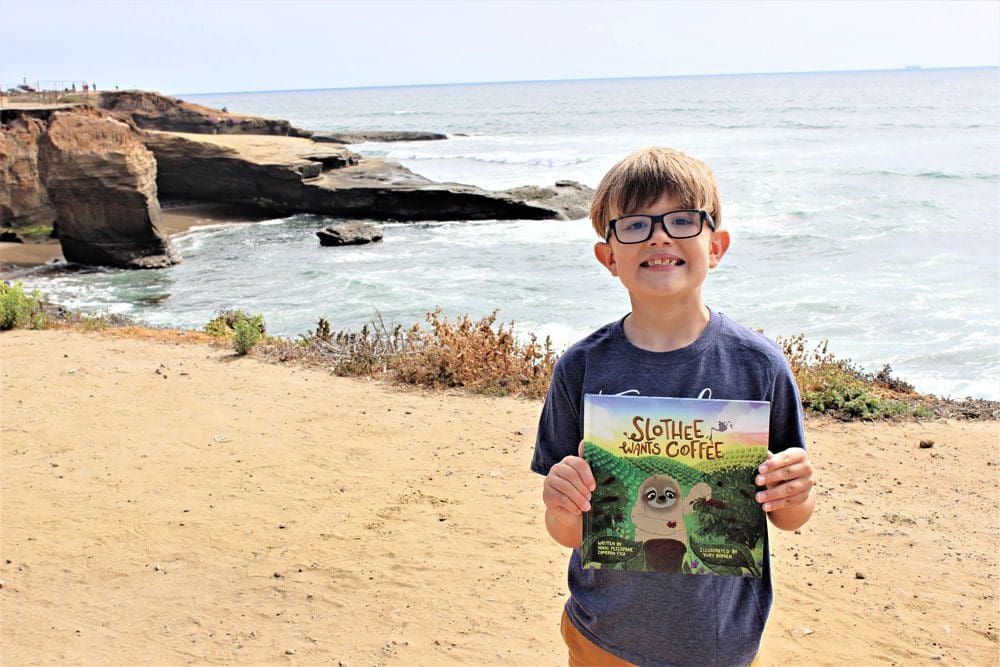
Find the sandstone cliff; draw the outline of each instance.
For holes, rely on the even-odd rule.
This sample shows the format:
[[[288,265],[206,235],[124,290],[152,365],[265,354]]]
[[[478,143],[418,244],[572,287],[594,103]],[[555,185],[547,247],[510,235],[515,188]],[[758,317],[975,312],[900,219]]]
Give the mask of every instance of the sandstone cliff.
[[[0,226],[24,226],[25,220],[40,224],[57,223],[63,255],[70,261],[86,264],[133,268],[158,267],[176,263],[180,258],[157,228],[160,212],[157,196],[155,159],[138,138],[138,131],[128,124],[91,109],[77,109],[47,114],[47,121],[29,117],[16,119],[3,127],[0,144]]]
[[[19,228],[34,226],[51,226],[58,217],[38,172],[38,139],[46,131],[46,122],[35,118],[27,117],[0,126],[0,204],[0,226]]]

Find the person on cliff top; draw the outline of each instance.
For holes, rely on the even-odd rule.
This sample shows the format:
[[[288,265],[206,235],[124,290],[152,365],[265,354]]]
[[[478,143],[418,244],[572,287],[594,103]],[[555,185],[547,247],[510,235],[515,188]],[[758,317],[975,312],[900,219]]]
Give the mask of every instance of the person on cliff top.
[[[613,167],[600,182],[589,216],[600,240],[593,248],[597,259],[628,291],[632,311],[571,346],[558,360],[541,415],[531,469],[544,476],[545,527],[556,542],[573,549],[569,565],[569,597],[562,615],[561,632],[567,645],[570,665],[760,665],[760,642],[773,597],[768,544],[765,535],[762,577],[714,576],[581,568],[582,513],[589,511],[596,480],[582,454],[584,394],[636,394],[652,396],[770,401],[769,458],[760,466],[754,482],[763,489],[755,495],[773,526],[795,531],[811,517],[815,504],[813,470],[806,452],[800,397],[787,361],[775,343],[704,305],[701,286],[730,246],[730,235],[722,226],[720,197],[715,177],[704,163],[674,149],[651,147],[634,152]]]

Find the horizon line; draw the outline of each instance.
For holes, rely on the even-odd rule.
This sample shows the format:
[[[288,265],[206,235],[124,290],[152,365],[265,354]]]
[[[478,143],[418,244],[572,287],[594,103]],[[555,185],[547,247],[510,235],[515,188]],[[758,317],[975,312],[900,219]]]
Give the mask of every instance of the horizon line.
[[[929,67],[914,64],[901,67],[884,68],[832,70],[809,70],[691,74],[652,75],[613,77],[587,77],[556,79],[528,79],[400,84],[386,84],[308,88],[196,92],[168,93],[172,96],[182,96],[275,93],[331,91],[375,90],[380,89],[494,85],[516,84],[619,81],[688,78],[752,77],[763,76],[789,76],[819,74],[838,74],[896,72],[921,72],[967,70],[1000,69],[1000,65],[973,65]]]

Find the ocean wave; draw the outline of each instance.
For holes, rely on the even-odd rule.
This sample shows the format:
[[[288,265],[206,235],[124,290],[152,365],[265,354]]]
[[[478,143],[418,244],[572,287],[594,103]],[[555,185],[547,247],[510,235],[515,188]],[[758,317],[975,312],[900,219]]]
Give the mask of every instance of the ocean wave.
[[[417,161],[446,160],[464,160],[495,164],[503,164],[552,167],[573,166],[587,163],[592,161],[593,157],[570,154],[544,154],[518,153],[505,151],[499,152],[487,152],[463,154],[448,154],[419,151],[390,150],[386,156],[391,160],[413,160]]]
[[[850,175],[867,177],[876,176],[886,176],[912,178],[919,178],[949,180],[972,180],[995,181],[1000,180],[1000,174],[994,173],[972,172],[956,172],[934,171],[908,172],[889,170],[884,169],[880,170],[855,170],[846,173]]]

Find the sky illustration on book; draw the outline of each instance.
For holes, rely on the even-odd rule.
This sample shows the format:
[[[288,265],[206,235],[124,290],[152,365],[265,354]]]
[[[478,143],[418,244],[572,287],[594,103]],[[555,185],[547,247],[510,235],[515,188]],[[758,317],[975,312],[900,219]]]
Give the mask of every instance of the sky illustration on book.
[[[770,405],[764,402],[624,396],[586,395],[585,404],[584,455],[592,469],[598,486],[591,499],[592,509],[584,515],[583,563],[585,567],[689,574],[762,577],[766,525],[763,511],[754,498],[756,469],[766,458]]]

